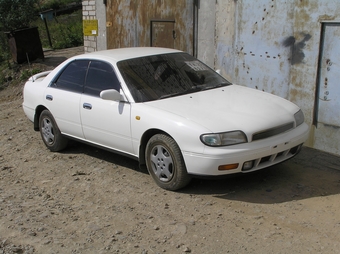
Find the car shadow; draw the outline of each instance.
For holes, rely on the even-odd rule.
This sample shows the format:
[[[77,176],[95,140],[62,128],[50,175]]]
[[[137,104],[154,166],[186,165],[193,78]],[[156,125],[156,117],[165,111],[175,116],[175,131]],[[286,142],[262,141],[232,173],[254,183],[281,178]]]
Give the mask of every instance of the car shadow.
[[[204,195],[208,194],[218,198],[229,200],[235,200],[252,203],[266,204],[281,203],[296,200],[308,199],[308,198],[340,194],[340,158],[336,156],[325,153],[309,148],[304,147],[300,154],[290,160],[274,166],[255,172],[231,176],[225,179],[218,180],[194,179],[189,186],[181,192],[191,194]]]
[[[207,179],[193,178],[190,184],[186,187],[178,191],[178,193],[197,195],[209,195],[220,199],[241,201],[245,202],[263,204],[269,204],[280,203],[317,197],[340,194],[340,158],[336,156],[315,150],[310,148],[304,147],[298,155],[290,160],[274,166],[254,172],[244,174],[230,175],[221,179]],[[70,141],[68,148],[61,153],[76,153],[83,154],[145,174],[149,173],[139,168],[138,161],[131,158],[75,141]],[[153,181],[151,177],[149,181]]]
[[[91,157],[111,163],[121,167],[125,167],[144,174],[148,174],[148,172],[143,170],[139,168],[139,164],[138,161],[132,158],[100,148],[95,147],[84,143],[73,140],[70,140],[68,145],[66,149],[61,152],[64,154],[85,154]]]

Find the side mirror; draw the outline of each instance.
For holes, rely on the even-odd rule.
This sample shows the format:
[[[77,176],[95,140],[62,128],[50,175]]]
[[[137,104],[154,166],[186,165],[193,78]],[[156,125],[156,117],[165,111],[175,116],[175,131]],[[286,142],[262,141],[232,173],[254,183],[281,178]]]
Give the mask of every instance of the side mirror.
[[[109,90],[105,90],[101,91],[100,96],[103,100],[121,101],[123,100],[123,97],[117,90],[113,89],[107,89]]]

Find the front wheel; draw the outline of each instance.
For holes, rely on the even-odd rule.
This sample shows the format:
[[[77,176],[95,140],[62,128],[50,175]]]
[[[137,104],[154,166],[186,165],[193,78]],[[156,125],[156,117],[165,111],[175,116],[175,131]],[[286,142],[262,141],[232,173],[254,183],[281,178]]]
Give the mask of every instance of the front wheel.
[[[180,189],[184,187],[190,182],[191,178],[188,174],[185,165],[181,152],[176,142],[170,137],[166,135],[162,134],[157,134],[152,137],[148,142],[146,148],[146,160],[147,168],[150,174],[153,178],[158,186],[164,189],[174,191]]]
[[[44,110],[41,114],[39,120],[39,128],[42,139],[45,144],[50,151],[55,152],[59,151],[63,149],[67,146],[68,141],[67,138],[63,137],[52,115],[48,110]]]

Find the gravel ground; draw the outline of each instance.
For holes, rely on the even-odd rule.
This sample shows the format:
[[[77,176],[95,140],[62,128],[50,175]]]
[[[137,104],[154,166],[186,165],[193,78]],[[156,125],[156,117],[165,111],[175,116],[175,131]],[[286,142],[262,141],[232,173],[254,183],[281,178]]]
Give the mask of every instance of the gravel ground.
[[[289,161],[255,173],[234,176],[219,180],[194,179],[189,186],[178,192],[171,192],[160,189],[146,172],[140,170],[136,161],[76,142],[71,142],[68,148],[60,153],[51,153],[45,147],[38,132],[34,132],[32,123],[26,118],[21,107],[22,99],[22,84],[14,87],[10,86],[0,92],[0,253],[171,253],[338,253],[340,249],[340,162],[339,157],[305,147],[299,155]],[[47,52],[45,61],[33,63],[48,70],[67,57],[82,52],[82,48]]]

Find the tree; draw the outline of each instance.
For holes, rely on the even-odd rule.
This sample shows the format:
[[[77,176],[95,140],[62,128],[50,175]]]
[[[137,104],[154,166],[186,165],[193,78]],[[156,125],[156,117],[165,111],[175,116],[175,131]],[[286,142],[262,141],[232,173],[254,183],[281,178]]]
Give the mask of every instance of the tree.
[[[10,31],[26,27],[29,27],[31,22],[36,18],[37,13],[36,8],[38,0],[0,0],[0,22],[4,31]]]

